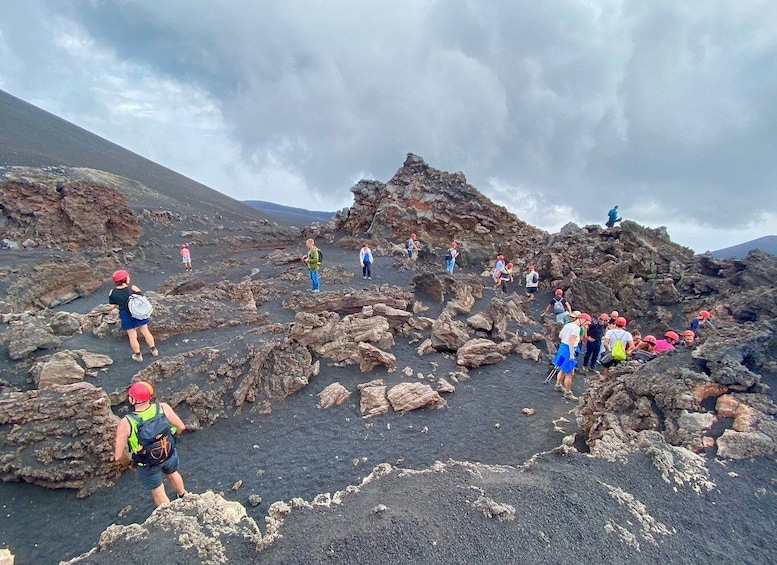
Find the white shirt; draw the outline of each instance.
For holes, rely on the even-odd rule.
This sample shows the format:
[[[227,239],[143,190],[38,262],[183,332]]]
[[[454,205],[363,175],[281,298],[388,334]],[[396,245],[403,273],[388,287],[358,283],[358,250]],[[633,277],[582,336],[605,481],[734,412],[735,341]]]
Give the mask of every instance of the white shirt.
[[[575,322],[566,323],[561,330],[559,336],[561,340],[561,343],[566,343],[572,351],[580,340],[580,326]]]

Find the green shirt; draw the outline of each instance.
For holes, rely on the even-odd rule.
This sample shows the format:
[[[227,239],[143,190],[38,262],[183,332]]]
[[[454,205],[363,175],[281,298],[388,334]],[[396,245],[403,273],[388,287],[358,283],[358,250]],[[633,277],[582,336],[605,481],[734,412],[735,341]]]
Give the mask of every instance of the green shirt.
[[[312,271],[316,271],[319,269],[320,265],[319,255],[319,251],[317,247],[313,246],[308,252],[307,258],[308,258],[307,264],[308,268]]]

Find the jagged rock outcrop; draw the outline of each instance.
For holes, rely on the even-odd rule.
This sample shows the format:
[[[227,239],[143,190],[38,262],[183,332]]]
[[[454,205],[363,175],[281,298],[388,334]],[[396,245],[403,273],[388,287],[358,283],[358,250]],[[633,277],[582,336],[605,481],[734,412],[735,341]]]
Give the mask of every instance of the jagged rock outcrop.
[[[349,313],[358,313],[366,306],[374,306],[378,304],[383,304],[387,307],[402,310],[409,310],[413,303],[413,295],[411,291],[394,286],[382,285],[373,287],[367,290],[350,290],[339,292],[327,292],[314,294],[308,293],[297,293],[288,300],[284,302],[283,306],[297,312],[318,313],[326,312]]]
[[[360,412],[367,418],[387,413],[390,407],[389,401],[386,397],[386,387],[381,379],[375,379],[366,383],[362,383],[356,386],[360,392]]]
[[[84,382],[65,385],[52,384],[45,389],[0,394],[0,478],[5,481],[23,481],[50,488],[68,488],[79,489],[79,496],[86,496],[101,486],[109,486],[121,471],[120,466],[113,462],[113,440],[118,419],[112,412],[110,399],[103,390]]]
[[[452,319],[448,311],[444,310],[432,325],[431,346],[438,351],[457,351],[469,338],[464,324],[458,321]]]
[[[335,382],[324,388],[319,394],[319,400],[318,407],[322,409],[329,408],[333,406],[342,404],[344,402],[351,396],[351,392],[346,389],[343,385],[338,382]]]
[[[202,494],[190,493],[183,497],[157,508],[142,524],[110,525],[101,536],[95,548],[65,563],[72,565],[83,563],[112,565],[118,562],[143,562],[149,559],[149,548],[153,548],[154,559],[160,562],[238,563],[255,554],[262,540],[262,534],[256,522],[248,516],[245,507],[237,502],[225,500],[222,496],[209,491]]]
[[[404,241],[410,233],[417,233],[420,241],[441,257],[451,240],[458,240],[462,253],[457,261],[461,264],[480,261],[492,257],[497,249],[510,249],[514,255],[534,253],[534,247],[539,247],[544,237],[543,232],[523,222],[503,207],[495,204],[467,182],[463,173],[447,173],[430,167],[418,156],[409,153],[403,165],[388,183],[363,180],[351,188],[355,202],[350,208],[338,213],[328,225],[329,231],[343,231],[354,236],[366,234],[373,240],[382,241],[392,239]]]
[[[57,349],[63,341],[55,335],[47,323],[38,317],[33,316],[20,320],[11,322],[10,327],[3,337],[8,343],[8,357],[13,360],[21,360],[37,350]]]
[[[488,339],[477,338],[468,341],[458,348],[456,355],[456,359],[457,365],[469,368],[473,368],[485,365],[498,363],[505,360],[513,348],[513,344],[508,341],[497,343]]]
[[[434,408],[443,408],[447,407],[447,403],[430,385],[417,382],[411,383],[401,383],[389,389],[386,395],[393,409],[398,412],[405,412],[425,407]]]

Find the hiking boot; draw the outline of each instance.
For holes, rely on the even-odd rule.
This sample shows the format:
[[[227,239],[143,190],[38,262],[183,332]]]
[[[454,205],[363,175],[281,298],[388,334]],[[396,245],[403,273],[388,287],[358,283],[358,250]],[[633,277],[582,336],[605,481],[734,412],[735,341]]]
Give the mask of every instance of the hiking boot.
[[[159,355],[158,349],[156,347],[152,347],[151,349],[150,347],[150,352],[153,357],[155,357]]]
[[[579,399],[571,391],[565,391],[563,395],[564,399],[570,400],[572,401],[576,401]]]
[[[371,280],[371,276],[368,276],[367,279],[370,280]]]
[[[143,361],[143,358],[142,353],[138,352],[139,353],[133,353],[132,358],[134,361],[141,362]]]
[[[562,384],[556,383],[554,387],[554,390],[558,392],[565,392],[565,390],[563,386],[561,385]]]

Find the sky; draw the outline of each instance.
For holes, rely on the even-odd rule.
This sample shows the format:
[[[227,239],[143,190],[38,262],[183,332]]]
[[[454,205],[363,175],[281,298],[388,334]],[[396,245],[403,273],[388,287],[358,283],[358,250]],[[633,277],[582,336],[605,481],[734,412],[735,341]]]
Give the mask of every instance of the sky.
[[[652,227],[666,226],[673,240],[703,253],[777,232],[777,3],[771,0],[479,0],[122,0],[0,0],[0,88],[109,140],[239,200],[262,200],[314,210],[338,210],[354,203],[349,189],[362,178],[389,181],[411,151],[439,170],[464,172],[469,183],[528,223],[553,232],[568,222],[601,224],[616,203],[622,217]]]

